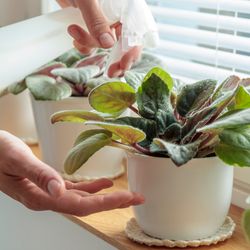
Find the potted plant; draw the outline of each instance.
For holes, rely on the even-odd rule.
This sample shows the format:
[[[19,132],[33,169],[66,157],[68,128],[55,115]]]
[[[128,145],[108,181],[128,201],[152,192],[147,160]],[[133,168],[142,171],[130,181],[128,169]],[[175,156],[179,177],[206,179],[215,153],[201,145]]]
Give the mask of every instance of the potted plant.
[[[230,206],[233,180],[233,166],[250,167],[250,95],[248,91],[250,79],[241,79],[236,76],[231,76],[222,83],[218,84],[213,80],[206,80],[187,85],[181,81],[173,80],[169,74],[160,68],[155,67],[142,80],[130,71],[127,82],[108,82],[101,85],[92,90],[89,95],[89,102],[96,112],[97,117],[82,116],[82,111],[64,111],[54,114],[52,118],[52,123],[81,119],[86,125],[99,126],[101,129],[92,129],[85,131],[79,135],[65,162],[65,171],[72,174],[94,154],[105,145],[126,149],[128,156],[128,178],[130,190],[141,193],[145,196],[145,204],[134,208],[135,217],[139,225],[147,234],[161,239],[182,240],[191,240],[205,238],[214,234],[224,222]],[[129,107],[136,115],[121,118],[118,116]]]
[[[37,70],[37,71],[28,76],[23,80],[10,86],[3,91],[2,94],[12,93],[16,95],[22,93],[27,87],[30,92],[33,111],[38,135],[42,153],[42,159],[48,164],[63,174],[64,178],[76,181],[105,177],[110,178],[114,178],[120,175],[124,172],[124,167],[122,163],[124,156],[124,152],[119,149],[107,147],[98,152],[98,154],[89,161],[85,168],[79,169],[76,173],[69,175],[63,171],[63,164],[66,154],[72,146],[75,138],[83,129],[81,122],[77,124],[67,124],[63,127],[61,123],[54,126],[49,123],[51,114],[63,109],[84,109],[90,111],[91,108],[86,97],[92,88],[98,86],[100,83],[111,80],[104,75],[105,66],[109,57],[110,51],[100,49],[89,56],[83,56],[74,49],[72,49],[58,58]],[[145,75],[146,70],[150,67],[159,63],[159,61],[156,57],[145,54],[143,54],[141,59],[133,68],[138,76],[141,74]]]

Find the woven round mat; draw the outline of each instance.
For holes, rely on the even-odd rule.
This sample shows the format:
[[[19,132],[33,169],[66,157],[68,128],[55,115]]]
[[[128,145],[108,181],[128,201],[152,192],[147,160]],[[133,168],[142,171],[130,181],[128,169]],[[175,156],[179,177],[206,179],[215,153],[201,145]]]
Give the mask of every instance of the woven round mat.
[[[129,221],[128,222],[125,231],[128,238],[138,243],[143,244],[150,246],[163,246],[172,248],[177,247],[181,248],[192,247],[207,246],[219,243],[228,239],[231,238],[236,226],[233,220],[229,217],[227,217],[224,223],[216,233],[210,237],[198,240],[189,240],[191,241],[181,240],[176,241],[165,239],[163,240],[151,237],[151,236],[145,234],[139,226],[136,221],[134,217]]]

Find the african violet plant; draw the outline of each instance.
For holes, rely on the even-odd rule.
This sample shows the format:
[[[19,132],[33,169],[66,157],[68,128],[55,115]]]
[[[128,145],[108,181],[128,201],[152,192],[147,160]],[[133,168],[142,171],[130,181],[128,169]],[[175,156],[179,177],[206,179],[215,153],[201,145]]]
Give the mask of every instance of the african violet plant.
[[[64,99],[73,96],[86,96],[89,94],[90,90],[104,82],[112,80],[104,75],[105,68],[110,54],[109,50],[100,49],[90,56],[84,56],[82,55],[74,49],[72,49],[58,58],[42,67],[35,72],[28,76],[23,80],[17,83],[15,83],[0,91],[0,96],[10,93],[17,95],[22,92],[27,88],[28,88],[36,100],[53,100],[55,101]],[[131,70],[133,73],[133,77],[138,78],[145,76],[146,72],[151,68],[162,62],[155,56],[144,53],[142,56],[140,61],[135,64]],[[131,73],[127,72],[125,77],[129,77]]]
[[[182,166],[193,158],[201,158],[216,154],[220,159],[230,165],[250,167],[250,95],[248,91],[250,84],[250,79],[241,79],[236,76],[231,76],[220,84],[213,80],[204,80],[188,85],[180,81],[173,80],[170,75],[160,68],[155,67],[142,80],[131,72],[126,82],[107,82],[93,89],[88,96],[90,104],[95,110],[91,112],[75,110],[58,112],[52,116],[52,123],[59,122],[79,122],[88,125],[95,125],[101,128],[88,130],[79,135],[65,162],[65,170],[68,174],[72,174],[86,162],[95,152],[108,145],[125,149],[132,152],[160,157],[169,157],[178,166]],[[119,117],[128,107],[137,115],[132,117]]]

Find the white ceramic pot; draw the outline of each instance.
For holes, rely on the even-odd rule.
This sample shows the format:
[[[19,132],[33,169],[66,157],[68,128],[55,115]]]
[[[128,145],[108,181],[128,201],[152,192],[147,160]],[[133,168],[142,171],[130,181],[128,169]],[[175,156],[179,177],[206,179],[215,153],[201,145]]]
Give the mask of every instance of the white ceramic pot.
[[[122,164],[124,157],[124,153],[122,150],[110,147],[106,147],[100,150],[85,163],[84,166],[72,175],[68,175],[64,173],[63,165],[67,154],[72,147],[77,136],[83,131],[92,128],[83,124],[67,123],[57,123],[53,125],[50,122],[51,115],[58,111],[79,109],[86,110],[91,110],[87,98],[75,97],[70,98],[60,101],[37,101],[31,96],[33,109],[37,130],[38,137],[41,148],[43,161],[50,165],[63,175],[64,178],[74,181],[91,180],[104,177],[109,178],[115,178],[124,173],[124,167]]]
[[[29,96],[27,91],[26,91],[16,96],[11,94],[4,96],[0,98],[0,129],[5,130],[20,138],[24,141],[29,144],[37,143],[37,138],[34,120]]]
[[[136,219],[139,225],[146,234],[162,239],[179,240],[192,240],[205,238],[214,234],[223,223],[227,215],[230,206],[231,200],[233,181],[233,167],[227,166],[216,157],[199,159],[194,159],[185,165],[179,168],[174,165],[170,159],[164,158],[150,157],[137,154],[128,154],[128,175],[129,187],[131,191],[140,193],[144,195],[146,200],[145,204],[133,208]]]

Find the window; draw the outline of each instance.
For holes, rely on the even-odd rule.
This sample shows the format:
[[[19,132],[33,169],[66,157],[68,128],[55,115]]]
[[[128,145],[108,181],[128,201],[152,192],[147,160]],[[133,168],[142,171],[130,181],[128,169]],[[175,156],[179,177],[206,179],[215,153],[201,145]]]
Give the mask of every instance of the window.
[[[250,0],[151,0],[147,0],[157,21],[160,33],[161,40],[160,45],[156,52],[163,56],[166,61],[168,70],[171,74],[188,81],[191,81],[208,78],[213,78],[220,81],[233,74],[236,74],[242,77],[250,77]],[[234,202],[239,205],[244,206],[245,194],[250,193],[250,169],[245,169],[235,168],[235,186],[238,191],[234,191]]]

